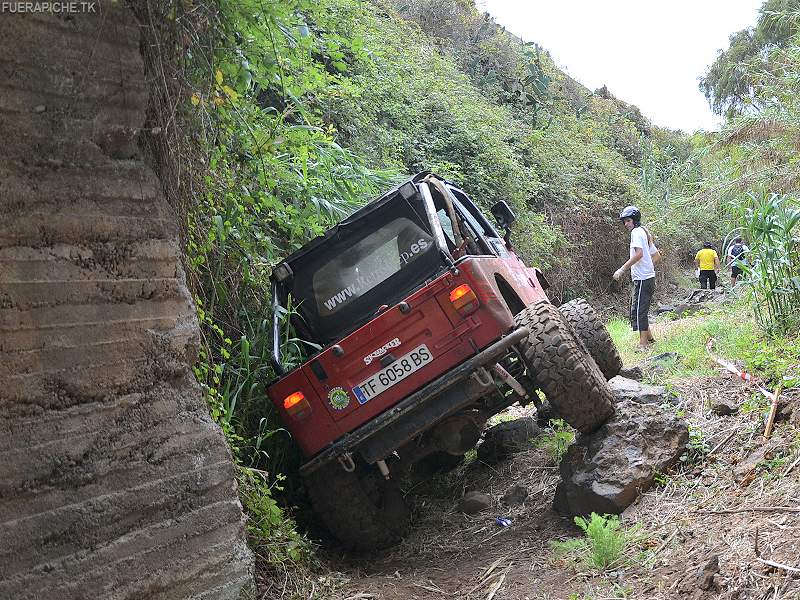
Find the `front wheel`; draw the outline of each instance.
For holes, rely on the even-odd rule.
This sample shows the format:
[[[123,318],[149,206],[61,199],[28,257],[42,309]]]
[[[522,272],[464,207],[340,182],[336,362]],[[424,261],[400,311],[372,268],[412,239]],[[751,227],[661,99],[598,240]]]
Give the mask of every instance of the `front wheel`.
[[[582,433],[589,433],[600,427],[613,413],[613,395],[602,372],[584,349],[555,306],[544,300],[530,305],[515,317],[516,325],[528,327],[530,335],[519,343],[526,369],[560,417]]]
[[[358,463],[355,472],[345,472],[336,461],[319,468],[305,479],[314,511],[331,533],[347,547],[354,550],[369,550],[387,547],[399,542],[410,528],[410,515],[401,491],[392,480],[385,480],[374,465]]]
[[[594,308],[584,298],[577,298],[560,306],[559,311],[595,361],[607,380],[618,375],[623,365],[622,360],[614,343],[608,331]]]

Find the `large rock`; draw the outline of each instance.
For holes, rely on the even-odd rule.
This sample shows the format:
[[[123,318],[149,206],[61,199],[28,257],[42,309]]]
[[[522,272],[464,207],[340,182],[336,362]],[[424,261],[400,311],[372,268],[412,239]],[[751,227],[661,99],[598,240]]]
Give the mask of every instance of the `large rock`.
[[[459,510],[466,514],[475,514],[489,508],[492,504],[491,497],[484,493],[476,491],[470,491],[465,494],[459,502]]]
[[[710,409],[713,414],[721,416],[731,415],[737,413],[739,409],[738,403],[736,398],[725,394],[718,395],[715,395],[709,402]]]
[[[501,500],[505,505],[510,506],[521,504],[526,500],[529,495],[528,489],[523,485],[519,484],[515,484],[502,496]]]
[[[627,401],[618,403],[614,416],[595,433],[581,436],[568,450],[560,466],[562,481],[557,488],[553,505],[558,512],[566,515],[619,514],[653,483],[655,472],[664,470],[676,462],[684,451],[689,438],[687,423],[672,414],[663,412],[657,406]]]
[[[641,381],[644,377],[644,372],[641,366],[637,365],[630,366],[623,366],[617,376],[637,381]]]
[[[483,441],[477,450],[478,459],[489,464],[493,464],[508,457],[514,453],[532,448],[532,440],[540,435],[541,431],[535,419],[530,417],[523,417],[510,421],[505,421],[493,426],[486,430]]]
[[[660,404],[669,401],[669,395],[664,386],[657,386],[645,384],[635,380],[617,376],[608,381],[609,385],[615,397],[619,401],[630,400],[642,404]]]
[[[675,365],[681,358],[679,354],[675,352],[664,352],[647,358],[640,363],[639,364],[646,375],[651,376],[663,373],[665,372]]]

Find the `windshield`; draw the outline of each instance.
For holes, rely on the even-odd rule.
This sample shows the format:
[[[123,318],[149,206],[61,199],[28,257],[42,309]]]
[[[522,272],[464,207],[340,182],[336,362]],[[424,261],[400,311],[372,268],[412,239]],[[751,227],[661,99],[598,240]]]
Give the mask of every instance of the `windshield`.
[[[446,268],[425,223],[419,195],[406,200],[397,194],[383,202],[369,205],[287,260],[291,266],[293,277],[280,293],[282,304],[290,292],[299,309],[293,321],[296,329],[305,339],[325,345],[340,338],[372,318],[381,305],[392,306],[441,270]]]

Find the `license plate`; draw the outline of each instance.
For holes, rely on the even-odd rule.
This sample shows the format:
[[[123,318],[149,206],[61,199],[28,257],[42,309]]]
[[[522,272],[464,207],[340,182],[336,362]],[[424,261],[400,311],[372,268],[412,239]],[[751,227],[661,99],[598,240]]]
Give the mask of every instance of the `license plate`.
[[[405,355],[396,360],[353,388],[353,394],[362,405],[407,377],[433,360],[432,356],[426,345],[422,344]]]

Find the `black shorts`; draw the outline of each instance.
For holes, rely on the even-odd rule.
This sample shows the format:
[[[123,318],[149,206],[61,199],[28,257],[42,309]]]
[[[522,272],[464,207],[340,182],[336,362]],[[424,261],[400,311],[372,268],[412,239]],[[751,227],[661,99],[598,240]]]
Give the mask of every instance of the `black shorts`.
[[[648,315],[651,302],[655,287],[655,277],[644,280],[634,280],[634,287],[632,296],[630,316],[632,329],[635,331],[643,331],[649,329],[649,324]]]
[[[732,277],[737,277],[743,273],[742,269],[741,268],[737,266],[733,266],[731,270],[731,273]]]

